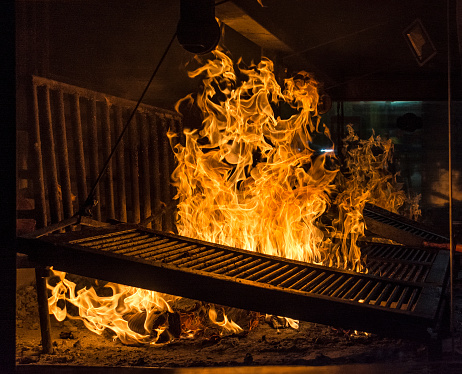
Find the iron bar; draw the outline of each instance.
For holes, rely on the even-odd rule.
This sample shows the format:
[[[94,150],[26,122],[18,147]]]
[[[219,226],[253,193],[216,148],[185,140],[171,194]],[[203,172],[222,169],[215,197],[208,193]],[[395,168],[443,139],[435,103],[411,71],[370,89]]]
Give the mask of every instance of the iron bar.
[[[129,255],[134,256],[142,257],[144,259],[152,261],[158,261],[163,262],[166,258],[170,259],[172,257],[176,254],[183,253],[187,251],[195,248],[195,246],[191,246],[184,243],[173,245],[167,245],[163,239],[159,239],[155,244],[157,248],[161,248],[160,250],[156,250],[156,255],[153,255],[152,247],[147,247],[144,249],[139,249],[132,252],[128,252]]]
[[[113,174],[113,161],[111,160],[107,166],[106,174],[104,179],[105,183],[104,189],[106,197],[106,219],[111,219],[115,218],[115,199],[114,195]],[[103,135],[104,153],[104,157],[108,159],[111,153],[112,144],[112,140],[110,120],[110,105],[106,100],[102,106],[102,125]]]
[[[152,210],[156,212],[160,211],[162,198],[161,195],[161,177],[160,172],[161,156],[159,143],[159,132],[160,132],[158,123],[159,119],[153,116],[149,116],[150,123],[150,150],[152,150],[151,173],[151,186],[153,187],[153,191],[154,199],[151,196]],[[162,230],[162,219],[155,219],[153,227],[158,230]]]
[[[230,275],[227,273],[231,270],[234,270],[243,265],[247,264],[253,260],[252,257],[246,257],[241,260],[237,259],[231,264],[214,270],[216,273],[221,274],[225,274]]]
[[[275,285],[279,285],[281,284],[283,280],[287,279],[292,275],[298,271],[299,271],[299,267],[295,267],[297,266],[293,267],[284,273],[273,279],[268,282],[269,283]]]
[[[271,278],[278,274],[282,273],[280,272],[285,272],[285,270],[290,266],[288,265],[284,265],[284,266],[276,268],[276,269],[268,274],[265,275],[260,278],[256,279],[256,281],[261,282],[271,283]]]
[[[338,286],[338,284],[342,283],[345,279],[346,276],[342,274],[325,288],[321,293],[321,294],[330,296],[331,292],[337,288]]]
[[[242,272],[246,271],[254,266],[258,266],[262,261],[261,259],[255,258],[257,259],[251,258],[252,261],[247,263],[239,264],[239,266],[234,266],[231,270],[221,273],[230,276],[241,276]]]
[[[44,133],[44,141],[47,140],[44,145],[45,153],[45,158],[49,164],[47,168],[48,174],[47,178],[49,191],[48,195],[50,208],[50,213],[51,223],[56,223],[62,220],[62,212],[60,196],[60,189],[58,181],[58,172],[56,160],[56,153],[53,128],[53,118],[51,109],[50,94],[49,87],[44,88],[45,94],[44,101],[45,123],[43,127]]]
[[[197,260],[207,256],[210,254],[214,253],[215,251],[214,249],[210,249],[203,251],[199,248],[198,249],[190,251],[188,251],[188,255],[187,257],[171,261],[171,263],[177,266],[189,266],[194,264],[197,263]]]
[[[73,136],[74,140],[75,156],[76,179],[77,189],[77,196],[79,204],[84,204],[87,194],[87,187],[86,182],[87,178],[86,174],[85,157],[83,145],[84,145],[81,116],[80,99],[79,95],[75,94],[76,95],[71,95],[71,101],[72,125],[74,132]]]
[[[140,172],[141,194],[141,199],[142,203],[141,210],[141,216],[143,220],[151,216],[151,194],[150,171],[149,133],[149,129],[146,116],[144,113],[141,113],[139,122],[140,126]],[[147,225],[148,229],[152,227],[150,221]]]
[[[117,209],[117,218],[123,222],[127,222],[126,190],[125,165],[125,156],[124,141],[121,137],[123,130],[123,115],[121,107],[114,107],[115,125],[115,132],[119,138],[119,146],[116,153],[116,169],[117,203],[116,205]]]
[[[170,176],[172,172],[171,163],[170,161],[171,153],[167,135],[168,129],[168,123],[165,118],[161,118],[161,125],[159,128],[161,131],[160,141],[161,147],[161,170],[162,180],[165,182],[161,184],[161,199],[165,204],[169,204],[172,196],[171,193],[171,189]],[[173,221],[171,220],[172,216],[166,214],[162,223],[162,227],[163,231],[173,231]]]
[[[37,85],[33,84],[32,89],[33,110],[34,126],[32,132],[32,137],[31,141],[33,145],[33,153],[32,162],[34,166],[33,170],[35,173],[34,181],[36,185],[34,187],[36,218],[37,228],[46,227],[48,218],[46,205],[45,184],[42,153],[42,147],[40,131],[40,118],[37,89]]]
[[[280,264],[276,263],[268,266],[263,269],[256,272],[257,273],[250,274],[246,276],[241,276],[243,275],[239,276],[244,279],[255,280],[253,279],[259,276],[264,275],[265,275],[269,272],[278,267],[279,265]],[[263,263],[261,266],[263,267]]]
[[[200,269],[202,271],[216,271],[220,268],[224,269],[226,265],[227,266],[231,263],[236,263],[236,262],[244,257],[243,255],[239,255],[235,257],[231,257],[231,258],[216,264],[208,266],[205,267]]]
[[[43,353],[47,354],[51,354],[53,352],[51,334],[51,330],[50,315],[48,307],[48,294],[46,278],[47,274],[46,270],[42,268],[35,268],[37,300],[38,305],[40,325],[41,331],[42,347]]]
[[[174,262],[174,261],[183,257],[187,254],[191,255],[192,254],[201,253],[199,252],[205,249],[205,247],[200,247],[193,245],[194,246],[189,246],[183,247],[177,250],[172,253],[168,253],[163,255],[156,259],[157,261],[164,262]],[[149,259],[151,258],[149,257],[145,257]]]
[[[314,288],[310,289],[310,292],[317,293],[322,293],[322,290],[332,279],[336,277],[336,273],[332,273],[323,280],[316,285],[315,286]],[[308,290],[308,288],[305,288],[305,290]]]
[[[91,180],[96,180],[98,175],[99,167],[99,153],[98,151],[100,146],[98,142],[100,137],[98,134],[97,107],[97,101],[91,97],[88,102],[88,113],[89,119],[87,129],[90,148],[89,153],[89,171]],[[94,208],[93,213],[96,220],[101,220],[101,205],[99,202]],[[94,197],[98,202],[100,199],[100,186],[98,185],[95,189]]]
[[[310,272],[302,278],[286,288],[293,289],[298,289],[297,287],[305,282],[309,279],[314,276],[318,273],[316,270],[314,270]]]
[[[72,188],[70,178],[70,169],[68,153],[68,149],[66,125],[64,95],[62,88],[57,92],[58,120],[56,133],[57,137],[57,148],[59,160],[59,172],[61,184],[61,193],[62,197],[64,218],[69,218],[73,215]]]
[[[237,258],[232,254],[228,253],[207,261],[203,263],[200,263],[190,267],[192,269],[196,270],[201,270],[212,267],[213,266],[222,266],[227,260],[232,259],[233,261]]]
[[[298,281],[308,270],[306,269],[302,269],[302,270],[292,276],[291,276],[285,280],[276,285],[282,287],[288,287],[285,285],[290,284],[290,282]]]
[[[131,222],[138,223],[140,222],[141,215],[140,206],[140,197],[139,174],[139,160],[140,142],[138,134],[138,123],[139,119],[135,116],[132,121],[134,122],[130,129],[130,166],[129,168],[131,184],[131,212],[132,216],[131,218]]]

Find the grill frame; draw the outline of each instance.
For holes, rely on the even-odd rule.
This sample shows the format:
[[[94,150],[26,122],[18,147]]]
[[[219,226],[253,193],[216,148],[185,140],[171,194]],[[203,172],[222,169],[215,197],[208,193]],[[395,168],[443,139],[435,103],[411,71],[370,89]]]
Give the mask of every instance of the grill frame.
[[[418,340],[428,340],[429,330],[437,327],[446,282],[449,257],[447,252],[434,249],[416,249],[434,254],[434,261],[424,263],[429,269],[424,281],[412,282],[300,262],[215,244],[158,231],[131,224],[120,224],[114,226],[49,235],[38,238],[23,237],[18,239],[18,251],[27,254],[30,260],[42,266],[52,266],[58,270],[89,277],[243,309],[278,315],[350,329],[373,332],[388,336],[407,337]],[[129,234],[118,250],[126,254],[108,251],[107,247],[116,243],[115,237],[124,231],[142,233],[146,238],[161,237],[160,252],[154,255],[149,252],[149,247],[136,247]],[[81,245],[84,241],[98,236],[100,246],[106,245],[106,250]],[[382,290],[383,300],[376,299],[382,306],[359,301],[363,295],[365,301],[372,301],[377,287]],[[409,310],[393,308],[393,297],[401,308],[406,299],[411,300]],[[137,255],[146,255],[145,258],[128,255],[135,247]],[[286,279],[280,265],[289,272]],[[101,241],[101,235],[105,235],[112,239]],[[221,260],[226,261],[226,266],[220,268]],[[234,255],[237,259],[233,269],[232,260]],[[279,278],[279,285],[270,284]],[[261,281],[273,277],[270,282],[265,283]],[[363,249],[370,248],[371,244],[365,244]],[[190,248],[190,253],[185,254],[185,248]],[[158,260],[164,255],[163,262]]]

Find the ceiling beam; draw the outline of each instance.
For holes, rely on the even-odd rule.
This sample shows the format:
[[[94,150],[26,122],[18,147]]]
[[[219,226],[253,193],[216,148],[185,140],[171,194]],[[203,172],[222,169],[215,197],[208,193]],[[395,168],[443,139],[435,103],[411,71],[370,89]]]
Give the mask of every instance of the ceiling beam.
[[[281,54],[282,56],[288,56],[287,60],[283,57],[283,61],[294,70],[307,70],[315,73],[318,79],[323,81],[328,87],[337,84],[333,79],[325,74],[307,61],[301,54],[296,52],[277,36],[272,33],[254,19],[244,10],[231,1],[216,6],[215,13],[217,18],[219,18],[222,22],[262,48],[263,50]]]
[[[275,52],[288,53],[293,53],[292,49],[285,43],[246,13],[243,9],[239,7],[231,1],[229,1],[216,7],[215,12],[216,16],[225,24],[264,49],[270,50]]]

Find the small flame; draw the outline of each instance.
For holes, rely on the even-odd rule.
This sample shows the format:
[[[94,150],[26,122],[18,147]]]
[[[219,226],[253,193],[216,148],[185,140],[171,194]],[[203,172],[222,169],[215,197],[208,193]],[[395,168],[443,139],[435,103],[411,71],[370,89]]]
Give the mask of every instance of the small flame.
[[[238,333],[244,331],[241,327],[231,320],[230,321],[224,312],[223,315],[223,321],[219,322],[218,319],[218,315],[216,310],[214,306],[210,304],[210,308],[208,313],[210,320],[211,321],[217,325],[221,327],[226,331],[234,333]]]
[[[159,325],[153,321],[161,313],[174,313],[165,298],[172,302],[174,297],[147,290],[111,283],[107,283],[104,287],[112,290],[112,295],[103,297],[98,295],[93,287],[80,289],[76,293],[76,284],[65,277],[66,273],[53,270],[53,275],[60,278],[55,286],[47,285],[51,292],[51,296],[48,301],[50,313],[54,314],[58,321],[63,321],[66,317],[81,319],[86,327],[91,331],[100,335],[107,329],[112,330],[124,344],[136,344],[141,343],[155,344],[162,333],[169,326],[165,324]],[[78,308],[79,316],[75,317],[68,312],[66,301]],[[138,320],[134,319],[135,315]],[[136,325],[135,329],[131,328]]]

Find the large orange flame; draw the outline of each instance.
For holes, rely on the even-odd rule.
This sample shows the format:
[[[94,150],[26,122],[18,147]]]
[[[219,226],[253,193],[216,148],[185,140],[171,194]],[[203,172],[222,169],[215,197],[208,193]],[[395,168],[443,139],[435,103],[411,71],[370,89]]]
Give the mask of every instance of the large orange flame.
[[[309,146],[314,131],[319,127],[319,121],[316,117],[318,97],[316,81],[306,73],[301,80],[288,79],[284,93],[275,79],[272,62],[264,58],[258,65],[247,68],[241,68],[236,72],[232,61],[225,53],[214,51],[215,58],[190,74],[193,77],[203,74],[204,90],[194,99],[203,114],[203,127],[201,131],[186,131],[186,144],[174,147],[178,165],[172,176],[174,185],[178,188],[178,218],[177,227],[180,234],[194,238],[303,261],[322,262],[321,249],[324,236],[315,223],[326,209],[337,171],[325,169],[325,155],[314,156],[314,152]],[[281,101],[290,104],[296,114],[286,118],[276,117],[273,110]],[[183,101],[192,101],[193,97],[189,96]],[[171,138],[177,134],[170,133]]]
[[[310,146],[321,133],[331,139],[317,112],[319,83],[305,71],[286,81],[283,91],[273,73],[273,63],[264,57],[259,64],[247,68],[237,67],[225,53],[215,50],[213,58],[191,73],[191,77],[201,76],[203,80],[202,90],[196,95],[189,95],[177,104],[177,108],[186,103],[197,105],[203,115],[202,130],[185,130],[185,144],[173,147],[178,164],[171,177],[177,189],[178,208],[177,229],[180,235],[273,255],[365,272],[357,242],[364,234],[363,207],[368,201],[394,212],[403,204],[405,197],[387,167],[392,151],[392,143],[373,136],[365,141],[359,140],[350,126],[344,143],[345,173],[333,166],[335,158],[333,144],[328,152],[317,153]],[[82,319],[86,327],[99,335],[108,328],[125,344],[158,344],[179,336],[180,332],[171,332],[170,317],[173,313],[171,306],[179,298],[155,292],[109,283],[105,286],[112,291],[108,296],[99,296],[93,287],[76,290],[76,285],[64,277],[65,273],[55,272],[59,279],[56,285],[49,287],[52,294],[49,300],[50,311],[60,321],[67,317]],[[223,331],[240,332],[241,328],[221,312],[220,318],[211,304],[205,313],[213,323],[222,327]],[[199,315],[180,315],[183,336],[189,336],[203,328]],[[72,317],[66,307],[66,302],[78,307],[78,317]],[[320,221],[330,206],[331,225]],[[297,329],[298,322],[287,318],[287,323]],[[179,134],[168,132],[171,139]]]

